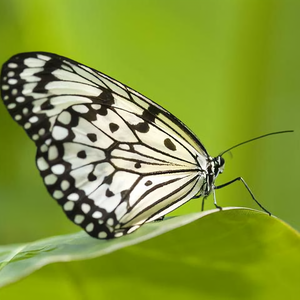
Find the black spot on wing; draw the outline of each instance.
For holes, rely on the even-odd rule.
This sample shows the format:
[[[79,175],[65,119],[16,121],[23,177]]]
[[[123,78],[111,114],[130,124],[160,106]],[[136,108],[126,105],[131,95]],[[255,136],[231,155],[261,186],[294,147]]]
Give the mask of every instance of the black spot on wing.
[[[176,149],[176,147],[172,141],[168,138],[167,137],[164,141],[164,145],[170,150],[175,151]]]
[[[138,169],[139,168],[141,168],[141,163],[140,162],[136,162],[134,166],[134,167]]]
[[[152,113],[154,115],[158,115],[160,112],[159,108],[155,107],[157,106],[150,105],[148,109],[150,113]]]
[[[88,176],[88,180],[91,182],[97,180],[97,177],[92,173],[91,172]]]
[[[145,182],[145,186],[150,186],[152,183],[153,182],[149,180]]]
[[[159,114],[159,109],[152,105],[150,105],[149,108],[144,110],[142,116],[143,120],[146,120],[143,122],[141,122],[135,125],[132,125],[132,128],[137,131],[143,133],[147,133],[150,129],[149,123],[154,123],[155,121],[156,116]]]
[[[87,136],[91,142],[96,142],[97,141],[97,137],[96,134],[92,133],[88,133]]]
[[[150,128],[148,123],[146,122],[141,122],[135,125],[132,125],[132,128],[137,131],[142,133],[146,133],[148,132]]]
[[[155,118],[159,113],[159,109],[152,105],[150,105],[148,109],[144,110],[143,114],[142,115],[143,119],[150,123],[154,123],[155,122]]]
[[[111,184],[113,179],[114,173],[111,174],[106,176],[103,181],[103,184],[109,184],[107,185]]]
[[[107,197],[111,197],[115,195],[113,192],[108,189],[106,191],[106,195]]]
[[[119,129],[119,125],[118,125],[114,123],[110,123],[109,126],[110,130],[113,134],[115,132]]]
[[[77,153],[77,157],[83,159],[85,159],[87,156],[85,151],[83,150],[81,151],[80,151]]]
[[[122,202],[123,201],[128,201],[129,199],[130,194],[130,190],[124,190],[120,193],[121,195]]]
[[[44,102],[41,106],[41,110],[45,110],[43,111],[47,110],[51,110],[54,109],[54,106],[48,101]]]
[[[155,119],[155,116],[148,111],[149,110],[144,110],[142,116],[143,119],[149,122],[154,123]]]

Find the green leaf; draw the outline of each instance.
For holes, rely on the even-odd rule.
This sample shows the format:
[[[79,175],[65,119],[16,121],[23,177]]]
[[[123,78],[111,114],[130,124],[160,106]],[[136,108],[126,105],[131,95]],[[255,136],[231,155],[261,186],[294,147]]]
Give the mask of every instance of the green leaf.
[[[79,260],[111,254],[102,258],[94,259],[93,268],[99,269],[96,276],[98,288],[110,288],[114,294],[113,287],[117,279],[118,272],[124,273],[122,277],[123,282],[135,282],[137,273],[140,281],[137,290],[153,294],[156,289],[160,295],[171,296],[175,299],[182,299],[183,294],[188,295],[188,299],[199,299],[200,294],[207,299],[285,299],[291,299],[300,292],[299,284],[300,280],[300,234],[283,222],[275,217],[270,217],[264,213],[253,210],[240,208],[229,208],[222,211],[211,211],[170,218],[164,221],[147,224],[133,234],[120,238],[107,241],[93,239],[83,232],[49,238],[31,243],[0,247],[0,285],[4,286],[19,279],[48,264],[56,262]],[[126,260],[131,261],[134,272],[129,268],[122,270],[122,266]],[[150,287],[148,283],[156,280],[160,281],[161,289],[155,284]],[[83,280],[89,277],[89,273],[94,273],[88,270],[84,273]],[[111,270],[117,270],[120,265],[120,270],[114,274]]]

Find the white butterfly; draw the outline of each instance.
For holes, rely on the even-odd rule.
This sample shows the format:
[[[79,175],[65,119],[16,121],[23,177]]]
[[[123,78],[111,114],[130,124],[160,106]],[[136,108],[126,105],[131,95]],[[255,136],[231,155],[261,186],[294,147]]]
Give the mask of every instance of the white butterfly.
[[[69,219],[83,228],[89,235],[102,239],[117,237],[133,232],[145,223],[161,218],[194,197],[207,197],[215,188],[214,183],[217,176],[223,171],[224,161],[221,155],[214,158],[209,156],[205,148],[193,133],[179,120],[159,105],[123,84],[100,72],[64,57],[49,53],[34,52],[15,55],[4,65],[2,71],[2,97],[11,115],[26,131],[37,147],[36,163],[41,175],[49,192],[62,207]]]

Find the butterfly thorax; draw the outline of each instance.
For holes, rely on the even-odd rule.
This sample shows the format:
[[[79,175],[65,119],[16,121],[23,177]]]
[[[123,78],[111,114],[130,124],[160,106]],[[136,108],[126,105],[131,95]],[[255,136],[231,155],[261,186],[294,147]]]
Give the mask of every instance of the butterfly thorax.
[[[214,188],[214,183],[216,179],[219,174],[223,173],[224,168],[225,164],[225,160],[220,156],[216,156],[218,157],[209,157],[208,160],[207,165],[205,182],[203,186],[202,194],[205,198],[206,197],[211,193]]]

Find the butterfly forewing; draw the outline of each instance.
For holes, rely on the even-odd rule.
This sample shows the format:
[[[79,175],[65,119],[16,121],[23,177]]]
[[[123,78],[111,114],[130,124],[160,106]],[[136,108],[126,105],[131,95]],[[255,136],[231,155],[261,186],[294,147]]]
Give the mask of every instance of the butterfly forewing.
[[[187,201],[199,192],[204,184],[201,170],[205,168],[206,150],[193,134],[177,119],[167,111],[152,101],[117,81],[95,70],[63,57],[48,53],[25,53],[12,57],[2,68],[2,97],[11,115],[26,131],[37,147],[37,166],[49,192],[63,208],[68,217],[94,237],[109,238],[132,232],[146,222],[159,218]]]

